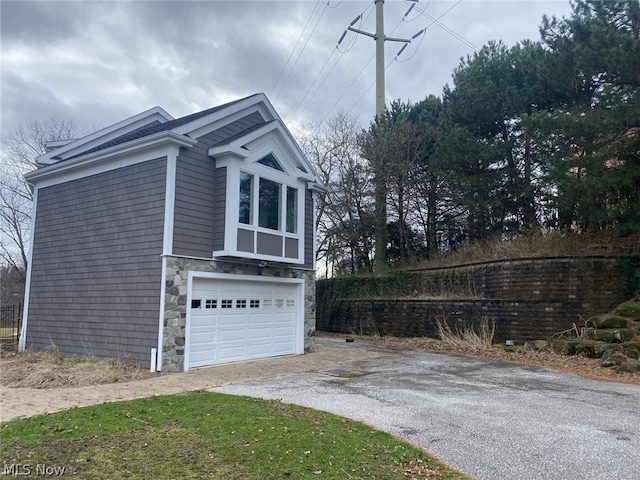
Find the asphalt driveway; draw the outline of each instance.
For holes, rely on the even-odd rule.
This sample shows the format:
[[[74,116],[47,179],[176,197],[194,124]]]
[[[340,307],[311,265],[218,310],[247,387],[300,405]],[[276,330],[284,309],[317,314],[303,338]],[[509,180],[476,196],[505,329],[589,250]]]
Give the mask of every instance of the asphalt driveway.
[[[365,362],[326,369],[316,373],[302,373],[216,388],[212,391],[284,401],[327,411],[364,422],[403,438],[433,454],[452,467],[479,479],[585,480],[594,479],[637,480],[640,476],[640,387],[590,379],[546,369],[453,355],[397,350],[396,354]],[[364,343],[347,344],[342,339],[320,338],[317,343],[354,349],[381,349]]]

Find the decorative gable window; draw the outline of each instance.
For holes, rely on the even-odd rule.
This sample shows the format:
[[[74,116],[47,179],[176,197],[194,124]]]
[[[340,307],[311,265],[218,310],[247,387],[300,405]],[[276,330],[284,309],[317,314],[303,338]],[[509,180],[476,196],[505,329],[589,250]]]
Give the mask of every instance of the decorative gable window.
[[[308,182],[312,180],[301,160],[275,133],[271,135],[264,135],[241,145],[228,145],[211,148],[208,153],[216,159],[216,169],[224,169],[226,180],[224,248],[212,252],[214,257],[231,256],[297,264],[304,264],[305,194]]]

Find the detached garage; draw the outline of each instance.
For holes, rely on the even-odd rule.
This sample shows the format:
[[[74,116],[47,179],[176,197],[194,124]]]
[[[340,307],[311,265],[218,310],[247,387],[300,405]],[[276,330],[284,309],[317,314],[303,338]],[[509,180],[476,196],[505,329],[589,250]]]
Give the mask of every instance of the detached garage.
[[[121,358],[167,373],[208,365],[301,353],[312,348],[315,328],[315,206],[318,194],[325,190],[311,165],[264,94],[258,94],[176,119],[158,106],[79,139],[52,143],[37,161],[40,168],[24,176],[33,191],[35,209],[20,348],[47,349],[53,343],[63,354]]]
[[[209,365],[298,353],[302,353],[304,348],[303,335],[304,326],[303,280],[254,277],[240,280],[235,276],[194,273],[191,279],[189,306],[186,323],[185,369]]]

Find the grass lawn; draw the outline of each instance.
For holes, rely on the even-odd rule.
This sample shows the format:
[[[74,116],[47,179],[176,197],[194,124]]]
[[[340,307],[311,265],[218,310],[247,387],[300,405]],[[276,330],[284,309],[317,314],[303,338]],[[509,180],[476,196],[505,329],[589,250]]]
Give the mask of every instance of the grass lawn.
[[[0,425],[0,472],[10,476],[27,472],[34,476],[55,473],[80,479],[201,479],[205,478],[238,479],[328,478],[335,479],[463,479],[467,477],[448,468],[420,450],[389,435],[362,424],[327,413],[282,403],[206,392],[196,392],[183,395],[163,396],[75,409],[28,419],[12,421]]]

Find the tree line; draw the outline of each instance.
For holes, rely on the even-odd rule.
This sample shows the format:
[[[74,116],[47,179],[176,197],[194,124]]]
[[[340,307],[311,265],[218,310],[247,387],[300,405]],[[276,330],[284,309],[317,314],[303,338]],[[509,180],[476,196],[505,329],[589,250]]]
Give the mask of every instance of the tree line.
[[[465,244],[497,237],[505,240],[533,230],[552,229],[568,232],[614,231],[621,235],[640,230],[640,8],[638,0],[620,1],[575,0],[569,17],[542,18],[539,41],[523,41],[510,48],[496,40],[461,61],[441,96],[431,95],[417,103],[394,101],[363,131],[348,114],[339,114],[330,122],[303,135],[301,143],[329,189],[319,202],[319,257],[334,275],[384,269],[389,264],[407,264]],[[375,244],[387,246],[385,256],[374,255]]]

